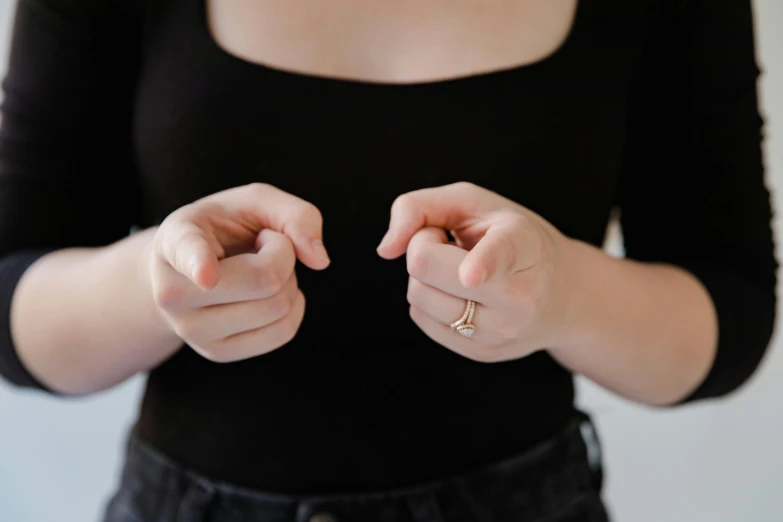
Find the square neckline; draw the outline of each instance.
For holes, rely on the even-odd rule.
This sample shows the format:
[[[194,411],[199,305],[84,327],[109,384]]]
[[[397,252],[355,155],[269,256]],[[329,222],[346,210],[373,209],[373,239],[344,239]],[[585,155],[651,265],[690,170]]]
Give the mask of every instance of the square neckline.
[[[237,67],[251,74],[263,74],[275,76],[279,79],[284,79],[333,85],[340,85],[380,89],[418,89],[477,82],[501,78],[523,72],[531,72],[551,66],[562,60],[574,46],[583,23],[585,4],[587,0],[576,0],[576,5],[571,16],[570,26],[565,37],[555,49],[543,57],[531,62],[436,79],[398,82],[345,77],[314,73],[273,65],[263,62],[255,62],[241,57],[225,49],[215,38],[209,18],[209,0],[197,0],[189,3],[197,8],[198,31],[211,53],[232,66]]]

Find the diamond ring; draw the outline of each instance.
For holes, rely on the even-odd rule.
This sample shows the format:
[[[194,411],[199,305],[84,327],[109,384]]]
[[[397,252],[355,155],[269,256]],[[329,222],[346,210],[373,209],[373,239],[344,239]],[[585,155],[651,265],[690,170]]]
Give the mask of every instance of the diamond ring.
[[[451,324],[452,330],[460,334],[464,337],[470,339],[475,331],[475,326],[472,322],[475,311],[476,304],[475,301],[468,299],[466,302],[466,307],[464,313],[458,320]]]

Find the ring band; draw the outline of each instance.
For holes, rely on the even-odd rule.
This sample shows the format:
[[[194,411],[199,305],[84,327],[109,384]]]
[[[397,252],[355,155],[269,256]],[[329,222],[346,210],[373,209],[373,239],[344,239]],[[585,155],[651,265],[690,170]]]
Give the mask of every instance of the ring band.
[[[464,313],[458,320],[451,324],[451,329],[466,338],[470,339],[475,331],[475,326],[472,322],[475,311],[476,305],[475,301],[468,299],[466,302],[466,307]]]

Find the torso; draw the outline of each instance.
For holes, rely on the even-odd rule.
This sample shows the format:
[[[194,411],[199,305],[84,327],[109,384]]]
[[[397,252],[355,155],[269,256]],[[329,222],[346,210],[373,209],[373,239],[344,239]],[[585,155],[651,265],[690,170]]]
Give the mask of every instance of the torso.
[[[469,180],[530,207],[570,236],[600,245],[614,201],[625,138],[626,100],[640,46],[639,3],[625,0],[536,2],[525,0],[455,5],[387,2],[370,6],[358,1],[308,2],[169,0],[150,3],[135,108],[134,145],[147,208],[146,226],[157,223],[176,208],[214,192],[254,181],[268,182],[316,204],[324,216],[324,238],[333,262],[322,274],[298,268],[298,279],[309,303],[302,327],[291,344],[262,357],[228,365],[212,364],[186,348],[151,373],[137,428],[139,436],[177,461],[221,481],[282,492],[343,492],[404,486],[463,471],[521,452],[562,429],[573,412],[573,377],[544,352],[522,360],[490,365],[469,361],[430,341],[408,318],[405,261],[383,262],[374,251],[386,228],[393,199],[409,190]]]

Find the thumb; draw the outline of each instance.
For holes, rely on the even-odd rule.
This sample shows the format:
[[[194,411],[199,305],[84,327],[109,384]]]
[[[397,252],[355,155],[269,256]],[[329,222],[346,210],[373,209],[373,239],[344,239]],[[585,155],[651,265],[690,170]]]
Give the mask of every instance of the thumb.
[[[262,184],[252,184],[219,193],[220,203],[232,214],[250,220],[258,232],[267,227],[286,235],[293,243],[298,259],[308,267],[318,270],[326,268],[331,263],[323,243],[322,216],[317,207],[309,202],[270,185]]]
[[[423,189],[407,193],[397,198],[392,205],[389,229],[378,247],[378,254],[387,259],[393,259],[405,253],[410,240],[419,229],[426,227],[435,227],[450,231],[462,228],[472,223],[478,214],[484,210],[486,199],[486,191],[467,183],[457,183],[440,187]]]
[[[461,283],[468,289],[485,283],[499,280],[531,267],[535,262],[533,254],[533,242],[526,228],[522,227],[517,218],[513,217],[507,220],[491,225],[484,236],[468,253],[459,268],[459,275]]]

